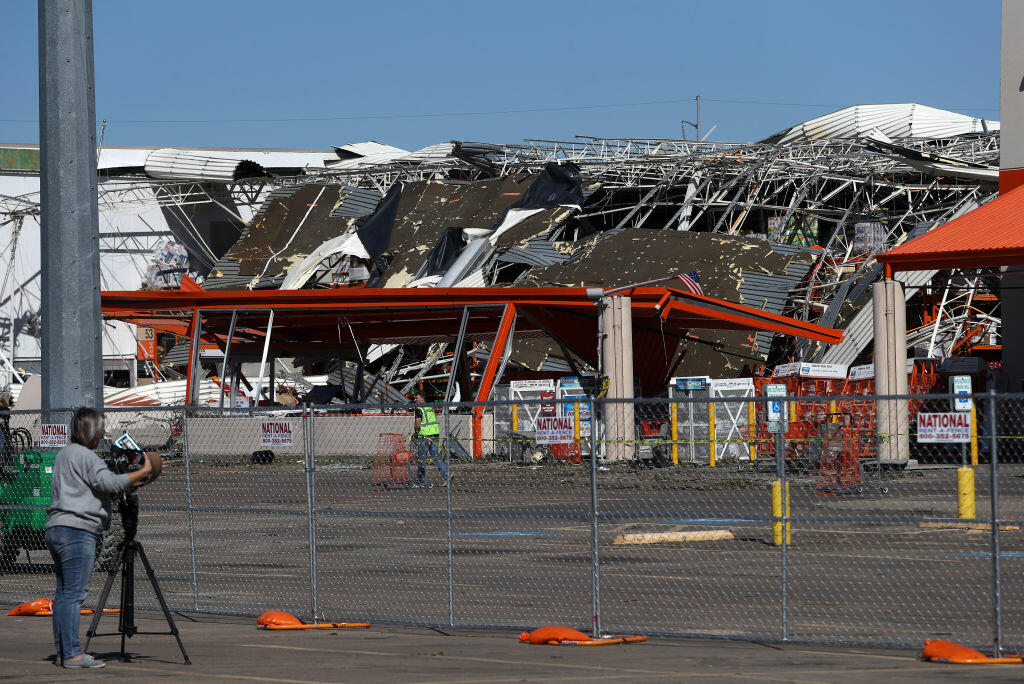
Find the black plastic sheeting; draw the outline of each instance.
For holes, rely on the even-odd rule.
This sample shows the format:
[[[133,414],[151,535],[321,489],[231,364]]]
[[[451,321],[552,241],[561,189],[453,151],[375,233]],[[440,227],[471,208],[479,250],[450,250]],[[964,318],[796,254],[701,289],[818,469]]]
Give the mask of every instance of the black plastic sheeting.
[[[397,182],[389,190],[379,204],[376,210],[357,231],[357,235],[364,248],[377,268],[382,272],[385,266],[381,262],[380,257],[387,249],[391,239],[391,235],[404,183]]]
[[[456,261],[461,251],[466,246],[466,241],[463,235],[463,229],[458,227],[449,227],[427,257],[426,272],[428,276],[444,274]]]
[[[537,179],[524,194],[520,201],[509,208],[528,209],[537,209],[550,208],[562,205],[574,205],[579,206],[583,203],[582,183],[579,166],[569,163],[561,165],[549,161]]]

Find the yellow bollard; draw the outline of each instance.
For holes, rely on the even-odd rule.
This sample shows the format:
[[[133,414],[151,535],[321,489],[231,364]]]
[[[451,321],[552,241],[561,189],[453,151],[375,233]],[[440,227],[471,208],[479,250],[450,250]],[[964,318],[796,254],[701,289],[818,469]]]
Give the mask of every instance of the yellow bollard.
[[[773,518],[783,518],[783,505],[781,480],[777,479],[771,482],[772,510],[772,514]],[[780,520],[773,522],[773,544],[777,546],[782,546],[782,527],[783,523]],[[785,516],[788,517],[790,513],[789,488],[789,484],[787,481],[785,491]],[[788,521],[786,524],[786,544],[791,544],[791,525]]]
[[[673,465],[678,465],[679,461],[678,438],[678,404],[672,403],[670,406],[670,427],[672,444],[671,447],[672,461]]]
[[[748,402],[748,437],[750,441],[749,448],[749,457],[751,462],[756,461],[756,439],[757,435],[756,426],[756,414],[754,402]]]
[[[573,433],[574,441],[578,443],[580,440],[580,404],[578,401],[573,403]]]
[[[716,443],[715,438],[716,434],[715,417],[715,407],[714,403],[709,403],[708,410],[708,421],[709,457],[709,466],[713,468],[716,467]]]
[[[973,519],[976,517],[974,472],[970,467],[964,466],[957,469],[957,500],[958,518],[963,519]]]
[[[518,413],[518,405],[512,405],[512,432],[518,432],[519,428]]]
[[[978,465],[978,442],[977,419],[977,414],[976,409],[972,407],[970,416],[971,418],[970,433],[971,437],[970,444],[970,463],[973,467]]]
[[[837,414],[838,412],[838,403],[834,400],[830,400],[828,405],[828,409],[830,414],[830,418],[829,422],[834,423],[838,422],[839,418]]]

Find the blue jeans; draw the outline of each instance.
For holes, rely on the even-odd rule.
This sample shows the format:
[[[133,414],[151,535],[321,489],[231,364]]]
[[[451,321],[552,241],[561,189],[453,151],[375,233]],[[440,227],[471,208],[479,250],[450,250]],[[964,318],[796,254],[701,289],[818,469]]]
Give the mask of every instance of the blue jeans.
[[[85,530],[61,526],[56,526],[45,530],[45,541],[53,560],[56,576],[56,590],[53,605],[53,616],[52,621],[56,651],[58,659],[67,660],[80,654],[79,636],[80,612],[82,604],[86,597],[94,559],[97,535]]]
[[[438,457],[439,450],[438,444],[434,439],[423,437],[416,437],[417,466],[416,483],[421,485],[426,484],[426,464],[434,462],[441,475],[443,483],[448,481],[448,468],[444,460]]]

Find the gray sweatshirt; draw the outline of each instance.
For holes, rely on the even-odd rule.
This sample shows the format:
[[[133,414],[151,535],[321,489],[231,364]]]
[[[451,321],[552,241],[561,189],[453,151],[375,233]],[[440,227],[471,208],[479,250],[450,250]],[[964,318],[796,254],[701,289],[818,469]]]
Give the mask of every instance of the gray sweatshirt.
[[[111,495],[129,488],[130,483],[128,474],[118,474],[109,469],[104,461],[90,449],[72,442],[58,453],[55,461],[51,487],[51,503],[45,528],[64,526],[86,530],[99,535],[109,526],[111,508]]]

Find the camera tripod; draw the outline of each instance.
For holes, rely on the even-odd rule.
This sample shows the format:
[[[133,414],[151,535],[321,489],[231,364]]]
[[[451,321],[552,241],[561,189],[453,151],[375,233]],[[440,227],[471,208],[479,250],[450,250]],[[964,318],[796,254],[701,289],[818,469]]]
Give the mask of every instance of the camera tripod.
[[[121,638],[120,656],[123,661],[130,662],[125,650],[126,640],[137,634],[160,635],[174,635],[186,665],[191,664],[170,611],[167,605],[154,571],[141,544],[135,539],[138,523],[138,498],[132,494],[125,497],[120,503],[120,511],[125,535],[123,541],[118,544],[116,560],[109,571],[87,634],[84,651],[88,648],[93,636],[109,636],[120,634]],[[142,562],[169,627],[168,632],[140,632],[135,622],[135,582],[134,574],[136,556]],[[97,634],[96,631],[118,571],[121,575],[121,598],[118,631],[106,634]]]

